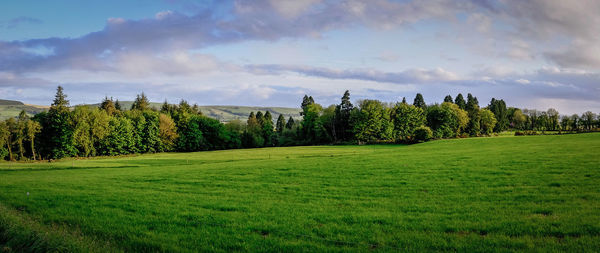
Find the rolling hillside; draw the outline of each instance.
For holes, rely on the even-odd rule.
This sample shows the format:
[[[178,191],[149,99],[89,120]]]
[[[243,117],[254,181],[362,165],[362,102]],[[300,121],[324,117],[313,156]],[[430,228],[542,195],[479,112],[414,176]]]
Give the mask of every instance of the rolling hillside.
[[[251,112],[262,111],[270,111],[273,117],[275,121],[279,115],[282,114],[287,118],[291,116],[296,119],[300,118],[300,108],[272,107],[261,107],[239,106],[200,106],[201,110],[205,115],[219,120],[223,122],[227,122],[236,119],[245,120]],[[6,100],[0,100],[0,120],[4,120],[8,118],[18,116],[21,110],[24,110],[31,116],[48,109],[48,106],[29,105],[18,101]],[[133,102],[131,101],[120,101],[123,108],[130,108]],[[151,106],[157,109],[163,104],[152,102]],[[86,106],[96,107],[100,105],[99,104],[90,104]]]
[[[19,101],[8,100],[4,100],[0,99],[0,120],[4,120],[8,118],[18,116],[21,111],[24,110],[28,113],[29,116],[32,116],[40,112],[47,110],[49,108],[46,106],[42,106],[25,104]]]

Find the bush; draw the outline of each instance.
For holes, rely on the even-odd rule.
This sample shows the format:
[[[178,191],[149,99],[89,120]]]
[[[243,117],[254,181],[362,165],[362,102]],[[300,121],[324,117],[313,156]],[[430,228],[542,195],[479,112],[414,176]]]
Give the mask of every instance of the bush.
[[[430,128],[426,126],[422,126],[417,128],[416,128],[414,132],[414,136],[413,141],[416,142],[424,142],[429,140],[432,139],[433,135],[433,134]]]
[[[517,131],[515,132],[515,136],[520,136],[531,135],[535,135],[539,134],[535,131],[527,130],[523,131]]]

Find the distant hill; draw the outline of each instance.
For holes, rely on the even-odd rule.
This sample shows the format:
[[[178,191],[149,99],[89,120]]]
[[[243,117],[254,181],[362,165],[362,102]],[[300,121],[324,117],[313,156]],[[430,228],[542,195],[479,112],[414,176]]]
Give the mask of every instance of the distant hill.
[[[19,101],[7,100],[0,99],[0,105],[24,105],[23,103]]]
[[[300,114],[301,108],[273,107],[263,107],[241,106],[199,106],[203,114],[209,117],[214,118],[222,122],[227,122],[238,119],[242,120],[246,120],[250,112],[263,111],[271,111],[274,122],[281,113],[286,117],[286,121],[291,116],[295,119],[301,118]],[[127,109],[131,108],[133,101],[119,101],[123,109]],[[151,102],[150,104],[151,108],[160,109],[162,103]],[[88,104],[85,106],[98,107],[101,105],[99,104]]]
[[[250,112],[263,111],[270,111],[275,121],[280,114],[283,114],[287,120],[291,116],[295,119],[301,118],[300,114],[301,108],[271,107],[262,107],[240,106],[199,106],[203,114],[209,117],[214,118],[222,122],[227,122],[238,119],[242,120],[246,120]],[[23,102],[8,100],[0,100],[0,120],[4,120],[11,117],[16,117],[23,109],[27,112],[29,116],[48,110],[48,106],[31,105],[22,103]],[[124,109],[129,109],[133,103],[132,101],[118,101]],[[157,103],[154,102],[150,103],[153,108],[158,109],[161,107],[162,103]],[[83,106],[97,107],[101,104],[87,104]]]
[[[30,117],[36,114],[44,111],[49,108],[46,106],[42,106],[25,104],[19,101],[8,100],[4,100],[0,99],[0,120],[4,120],[13,117],[17,117],[22,110],[25,110]]]

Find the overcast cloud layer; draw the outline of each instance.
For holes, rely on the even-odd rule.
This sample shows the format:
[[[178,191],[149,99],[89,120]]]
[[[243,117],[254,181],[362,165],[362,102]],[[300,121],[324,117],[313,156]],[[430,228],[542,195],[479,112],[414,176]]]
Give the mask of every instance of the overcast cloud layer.
[[[0,98],[13,99],[36,104],[50,104],[56,85],[64,85],[72,103],[96,103],[106,95],[127,101],[143,90],[154,101],[186,99],[201,104],[284,106],[297,107],[306,92],[323,104],[337,103],[344,90],[350,89],[353,99],[374,98],[390,102],[400,100],[405,96],[411,101],[417,91],[423,93],[427,103],[440,102],[446,94],[473,93],[484,107],[492,97],[505,99],[511,106],[545,109],[553,107],[566,114],[591,110],[600,113],[600,15],[600,1],[572,1],[532,0],[514,1],[492,0],[453,1],[445,0],[402,1],[380,0],[309,0],[217,1],[199,4],[192,1],[169,0],[164,3],[164,9],[142,18],[106,16],[105,27],[80,36],[40,38],[26,33],[18,39],[3,38],[2,31],[12,31],[53,24],[42,17],[28,16],[24,13],[4,13],[0,19]],[[118,10],[119,4],[115,1],[111,7]],[[34,6],[21,6],[24,10]]]

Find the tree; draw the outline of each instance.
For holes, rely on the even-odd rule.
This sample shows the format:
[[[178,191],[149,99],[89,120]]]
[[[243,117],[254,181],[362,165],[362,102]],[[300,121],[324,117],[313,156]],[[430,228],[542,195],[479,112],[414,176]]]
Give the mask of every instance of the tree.
[[[547,113],[549,122],[548,123],[549,130],[558,130],[560,125],[559,118],[559,113],[556,109],[552,108],[551,108],[549,109],[548,109],[546,113]]]
[[[424,112],[421,108],[411,105],[404,103],[397,103],[392,110],[391,118],[393,122],[394,130],[394,136],[397,141],[402,141],[406,142],[411,141],[414,131],[419,127],[423,126],[426,120]]]
[[[115,101],[114,107],[115,106],[116,111],[122,111],[122,107],[118,99]]]
[[[180,151],[186,151],[186,152],[203,150],[206,145],[206,140],[203,135],[203,133],[199,125],[201,120],[199,115],[191,115],[185,118],[185,122],[181,122],[177,125],[179,137],[177,143],[177,150]]]
[[[512,110],[512,114],[508,114],[512,116],[510,116],[510,124],[513,128],[523,130],[527,121],[527,119],[526,117],[521,110],[522,109],[514,108],[510,108],[514,110]]]
[[[246,131],[242,135],[242,145],[245,147],[262,147],[265,141],[262,132],[262,126],[259,122],[254,112],[251,112],[248,118],[247,123]]]
[[[301,106],[302,110],[304,111],[308,105],[313,104],[315,103],[313,98],[312,97],[312,96],[305,95],[303,98],[303,100]],[[302,116],[302,111],[301,114]]]
[[[30,146],[33,160],[36,160],[35,143],[35,137],[41,130],[41,125],[37,122],[33,120],[28,120],[26,126],[26,134],[30,143]]]
[[[393,126],[390,120],[390,112],[389,108],[386,108],[383,103],[377,100],[364,100],[359,103],[360,110],[353,110],[352,119],[354,134],[356,138],[359,142],[371,142],[392,140],[393,136]]]
[[[481,132],[486,135],[490,135],[494,130],[494,128],[497,122],[497,120],[494,114],[491,110],[485,109],[481,109],[480,114],[480,120]]]
[[[144,93],[143,91],[142,93],[137,95],[132,105],[131,110],[138,110],[142,111],[146,110],[150,110],[150,104],[148,99]]]
[[[8,134],[5,137],[5,142],[7,146],[9,162],[14,160],[12,149],[12,147],[14,139],[14,134],[17,130],[18,128],[17,121],[13,118],[9,118],[5,123]]]
[[[19,150],[19,159],[24,159],[24,141],[26,137],[26,122],[29,120],[27,115],[25,111],[23,109],[18,116],[15,130],[14,134],[15,142],[17,143]]]
[[[433,138],[433,134],[431,129],[429,127],[425,126],[421,126],[417,128],[416,128],[414,132],[414,137],[412,138],[414,142],[424,142],[429,140]]]
[[[322,106],[313,102],[304,107],[303,113],[303,120],[300,122],[301,126],[303,141],[307,144],[317,144],[329,141],[329,137],[327,134],[327,132],[319,118],[323,110]]]
[[[264,117],[262,112],[261,111],[257,111],[256,115],[256,119],[259,125],[262,126],[264,121]]]
[[[286,122],[285,118],[282,113],[278,117],[276,124],[276,130],[278,133],[282,133],[285,128]]]
[[[1,123],[0,121],[0,159],[4,159],[7,155],[9,155],[10,146],[10,142],[9,137],[10,139],[10,133],[9,128],[6,121],[2,121]]]
[[[69,102],[66,97],[61,86],[58,86],[55,98],[47,114],[44,114],[45,117],[42,123],[42,131],[41,136],[44,138],[41,140],[46,156],[56,159],[74,155],[76,150],[73,144],[73,129],[71,126],[70,114],[68,106],[69,106]]]
[[[581,119],[586,130],[592,130],[594,123],[595,114],[594,113],[590,111],[587,111],[582,114]]]
[[[473,96],[469,93],[467,97],[467,103],[465,107],[467,112],[468,112],[468,116],[470,120],[468,125],[467,128],[467,132],[472,136],[477,136],[480,132],[480,110],[477,98]]]
[[[160,113],[167,114],[171,115],[175,110],[174,106],[170,105],[167,100],[165,100],[161,107],[160,112]]]
[[[160,135],[160,113],[153,111],[145,110],[147,111],[143,111],[143,116],[145,120],[141,134],[145,149],[141,150],[141,152],[148,152],[152,153],[161,151],[162,147]]]
[[[319,118],[320,121],[324,128],[326,129],[327,135],[332,137],[333,141],[333,142],[337,142],[337,132],[336,128],[338,128],[337,124],[339,123],[337,117],[339,114],[338,110],[339,106],[337,105],[331,105],[328,107],[323,109],[323,110]]]
[[[580,120],[578,115],[577,114],[573,114],[570,118],[571,126],[571,131],[577,131],[579,130]]]
[[[288,119],[288,120],[286,124],[286,128],[288,129],[292,129],[294,127],[295,123],[295,122],[292,116],[291,115]]]
[[[506,106],[506,104],[503,99],[497,100],[493,97],[492,99],[489,105],[488,104],[488,109],[494,114],[496,121],[497,122],[493,130],[495,132],[501,132],[507,129],[509,125],[508,114],[508,110]]]
[[[456,137],[467,124],[469,121],[469,119],[466,112],[458,107],[458,105],[451,103],[445,102],[440,105],[436,105],[428,107],[427,116],[427,125],[432,129],[434,138],[447,138]]]
[[[460,92],[456,97],[454,103],[458,105],[460,109],[461,109],[465,110],[466,108],[466,101],[465,101],[463,96]]]
[[[263,121],[261,125],[262,127],[262,132],[264,140],[265,141],[264,146],[272,146],[273,144],[273,131],[274,129],[272,117],[270,111],[266,111],[263,117]]]
[[[421,93],[417,93],[414,100],[413,105],[422,109],[425,110],[427,105],[426,104],[423,97]]]
[[[451,95],[447,95],[446,97],[445,95],[444,102],[454,103],[452,98]]]
[[[100,140],[100,154],[107,155],[112,155],[129,154],[135,152],[135,146],[133,138],[133,134],[134,128],[131,120],[122,116],[117,117],[110,117],[108,128],[108,133],[105,138]]]
[[[110,126],[109,126],[111,118],[106,111],[102,110],[92,110],[90,113],[90,123],[89,121],[90,128],[90,132],[91,140],[93,144],[94,148],[92,151],[91,155],[95,156],[101,153],[102,144],[102,140],[108,136],[110,131]]]
[[[406,97],[403,97],[402,102],[403,104],[407,104]]]
[[[73,145],[77,150],[76,155],[84,157],[88,157],[92,154],[94,150],[93,141],[91,136],[90,115],[90,109],[86,106],[77,106],[74,110],[72,114],[71,121],[72,119],[71,126],[73,130]]]
[[[571,118],[568,116],[562,116],[560,122],[561,130],[566,131],[571,130],[573,129],[570,129],[572,124],[571,122]]]
[[[351,134],[352,130],[350,124],[350,114],[354,107],[350,100],[350,94],[348,90],[346,90],[341,99],[341,102],[335,109],[334,119],[335,125],[332,132],[335,141],[338,136],[343,140],[348,140],[351,138]]]
[[[117,108],[116,108],[112,98],[112,96],[109,100],[108,97],[104,97],[106,98],[101,102],[100,108],[105,111],[106,111],[109,116],[110,116],[114,115],[117,111]]]

